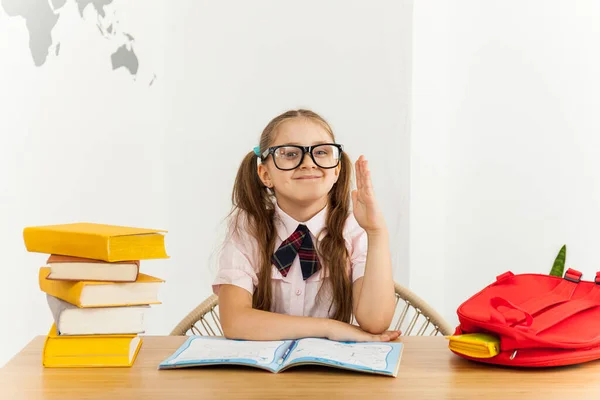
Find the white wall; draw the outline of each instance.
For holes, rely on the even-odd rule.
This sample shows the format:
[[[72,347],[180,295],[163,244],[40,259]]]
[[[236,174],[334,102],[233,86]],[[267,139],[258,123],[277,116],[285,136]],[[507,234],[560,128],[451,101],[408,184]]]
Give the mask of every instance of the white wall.
[[[47,333],[51,323],[51,316],[45,298],[38,286],[37,272],[48,256],[26,252],[21,233],[25,226],[81,221],[89,221],[160,228],[168,226],[166,161],[164,155],[163,102],[163,34],[162,1],[145,0],[134,2],[118,2],[120,24],[136,38],[135,50],[141,62],[136,82],[124,68],[112,72],[110,62],[111,44],[98,33],[93,12],[80,19],[75,2],[67,3],[53,32],[54,39],[61,41],[60,56],[49,58],[43,66],[35,68],[28,46],[28,37],[23,18],[9,18],[0,7],[0,48],[2,52],[0,70],[0,228],[0,248],[2,255],[0,289],[0,366],[34,336]],[[144,271],[168,278],[175,266],[164,260],[143,263]],[[163,332],[162,309],[159,305],[149,313],[148,323],[150,332]],[[159,77],[151,87],[147,85],[155,72]]]
[[[505,271],[548,273],[560,246],[567,244],[567,266],[582,270],[585,279],[591,279],[600,267],[600,208],[600,142],[598,112],[600,108],[600,54],[597,50],[600,42],[600,3],[593,1],[523,1],[498,2],[466,1],[415,1],[413,27],[413,118],[411,136],[411,190],[410,269],[411,287],[430,300],[454,325],[457,305]]]
[[[297,3],[276,1],[244,2],[176,1],[165,7],[160,0],[114,1],[114,8],[120,15],[120,26],[133,35],[140,64],[139,78],[134,82],[125,70],[110,71],[110,44],[98,34],[93,13],[81,21],[74,2],[68,1],[53,32],[61,42],[60,54],[36,69],[27,46],[28,38],[22,18],[8,18],[0,8],[0,141],[0,245],[3,271],[13,277],[0,279],[0,320],[10,328],[0,330],[0,366],[36,335],[46,334],[52,319],[37,282],[37,272],[47,256],[25,252],[21,232],[25,226],[80,221],[89,221],[168,229],[166,240],[171,259],[142,262],[142,271],[167,279],[160,294],[163,304],[153,307],[147,317],[148,334],[168,334],[175,324],[209,294],[215,270],[209,267],[218,244],[220,223],[229,210],[233,177],[244,154],[252,149],[268,119],[289,108],[310,107],[327,118],[354,161],[362,152],[370,160],[375,188],[390,226],[396,280],[408,285],[409,153],[411,1],[382,1],[368,4],[358,1],[303,2],[300,8]],[[155,72],[158,77],[152,87],[147,84]]]

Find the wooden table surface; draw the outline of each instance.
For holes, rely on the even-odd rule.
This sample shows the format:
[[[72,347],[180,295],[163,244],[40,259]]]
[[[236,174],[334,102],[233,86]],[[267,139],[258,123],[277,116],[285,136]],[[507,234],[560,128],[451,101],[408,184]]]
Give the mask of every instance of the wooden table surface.
[[[0,371],[0,399],[53,399],[62,400],[117,399],[168,400],[191,399],[273,399],[296,398],[429,399],[552,399],[569,400],[600,399],[600,360],[574,366],[531,370],[489,366],[464,360],[450,352],[444,337],[405,337],[400,339],[405,345],[397,378],[350,372],[333,368],[306,366],[297,367],[278,374],[249,367],[209,367],[175,370],[158,370],[157,365],[175,351],[186,338],[180,337],[144,336],[142,347],[133,368],[69,368],[65,369],[43,368],[41,364],[41,353],[44,337],[40,336],[34,339]]]

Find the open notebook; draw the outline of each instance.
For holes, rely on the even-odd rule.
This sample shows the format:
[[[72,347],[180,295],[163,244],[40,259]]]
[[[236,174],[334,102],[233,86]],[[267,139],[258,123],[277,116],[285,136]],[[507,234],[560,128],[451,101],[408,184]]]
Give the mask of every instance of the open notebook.
[[[159,364],[159,369],[170,369],[216,365],[240,365],[261,368],[276,373],[298,365],[320,365],[346,369],[361,372],[386,375],[396,377],[399,368],[403,345],[399,342],[340,342],[316,338],[307,338],[296,340],[264,341],[253,341],[233,340],[217,337],[191,336],[169,357]]]

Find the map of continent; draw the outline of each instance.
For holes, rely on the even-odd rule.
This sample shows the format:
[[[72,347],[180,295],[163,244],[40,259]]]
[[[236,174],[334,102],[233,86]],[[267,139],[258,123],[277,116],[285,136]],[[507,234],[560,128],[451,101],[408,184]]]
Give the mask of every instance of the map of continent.
[[[45,64],[50,53],[52,50],[58,57],[60,50],[60,43],[53,43],[52,32],[60,19],[61,11],[68,1],[75,2],[80,16],[84,19],[84,13],[89,6],[97,14],[96,25],[101,35],[112,42],[118,43],[110,57],[111,64],[113,70],[124,68],[135,78],[139,68],[139,61],[134,49],[134,37],[129,33],[120,31],[115,13],[109,14],[107,8],[114,0],[0,0],[1,7],[9,17],[19,17],[23,19],[29,35],[29,47],[35,66],[39,67]],[[115,39],[123,39],[119,41]]]

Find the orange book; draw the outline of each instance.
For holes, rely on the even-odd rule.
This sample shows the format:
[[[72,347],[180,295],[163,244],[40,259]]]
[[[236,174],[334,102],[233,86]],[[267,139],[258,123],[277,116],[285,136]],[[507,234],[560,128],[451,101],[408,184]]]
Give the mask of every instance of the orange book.
[[[136,335],[109,335],[63,336],[57,334],[56,327],[53,323],[44,343],[42,361],[43,367],[131,367],[136,359],[142,344],[142,338]]]
[[[34,252],[78,257],[101,260],[109,262],[150,259],[169,258],[166,252],[164,241],[164,230],[159,230],[90,223],[72,223],[68,224],[27,227],[23,229],[23,236],[26,248],[29,252]]]
[[[139,273],[136,282],[112,282],[90,281],[77,281],[55,280],[47,279],[50,272],[50,267],[41,267],[39,271],[39,286],[41,291],[77,306],[81,308],[94,307],[129,306],[136,305],[158,304],[162,303],[158,299],[158,289],[164,280],[145,274]]]

